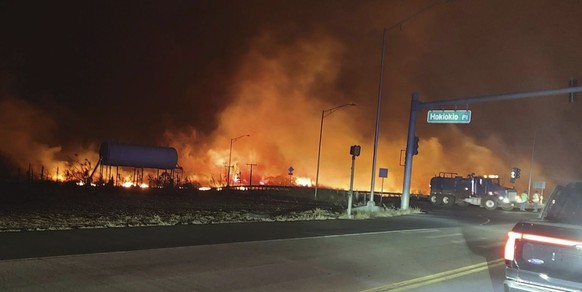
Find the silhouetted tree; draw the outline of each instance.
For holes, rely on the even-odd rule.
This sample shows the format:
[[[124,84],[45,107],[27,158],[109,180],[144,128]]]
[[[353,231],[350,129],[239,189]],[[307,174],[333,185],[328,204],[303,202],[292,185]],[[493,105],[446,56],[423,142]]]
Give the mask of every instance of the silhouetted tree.
[[[89,178],[90,173],[91,175],[92,167],[91,163],[86,157],[83,161],[79,161],[79,157],[76,153],[73,158],[69,159],[65,164],[66,169],[65,170],[65,181],[79,181],[86,182]]]

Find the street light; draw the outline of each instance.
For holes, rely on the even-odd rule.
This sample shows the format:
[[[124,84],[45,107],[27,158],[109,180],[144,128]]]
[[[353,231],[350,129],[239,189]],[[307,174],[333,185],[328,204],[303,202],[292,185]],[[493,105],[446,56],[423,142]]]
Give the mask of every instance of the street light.
[[[537,135],[537,128],[536,131],[534,133],[531,156],[529,166],[529,170],[528,189],[528,195],[532,196],[531,195],[532,175],[532,167],[534,159],[535,147]]]
[[[319,138],[318,154],[317,163],[316,177],[314,198],[317,200],[318,187],[319,171],[320,166],[321,146],[322,142],[323,124],[324,118],[339,109],[346,106],[354,106],[357,104],[353,103],[348,103],[325,110],[322,110],[321,119]]]
[[[231,186],[230,185],[230,179],[231,163],[232,151],[233,143],[237,141],[239,139],[251,136],[248,134],[244,135],[243,135],[233,138],[230,139],[230,144],[229,159],[227,175],[227,187]]]
[[[451,1],[449,0],[435,2],[428,6],[414,13],[406,18],[391,26],[383,29],[382,47],[380,72],[379,87],[377,103],[376,121],[375,128],[374,142],[372,164],[372,168],[371,185],[369,205],[374,204],[375,178],[376,172],[377,152],[378,150],[379,132],[381,111],[382,99],[383,86],[384,72],[384,67],[386,44],[386,33],[396,28],[402,29],[403,25],[412,19],[421,14],[431,9],[436,6]]]

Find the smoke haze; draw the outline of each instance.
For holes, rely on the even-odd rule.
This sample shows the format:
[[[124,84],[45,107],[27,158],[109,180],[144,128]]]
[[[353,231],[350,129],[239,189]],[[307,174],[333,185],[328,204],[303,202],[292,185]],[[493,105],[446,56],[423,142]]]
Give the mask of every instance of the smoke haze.
[[[574,0],[490,1],[483,0],[431,1],[426,0],[402,1],[255,1],[53,1],[49,2],[7,1],[0,3],[0,30],[5,37],[0,48],[0,117],[2,122],[0,153],[16,167],[41,166],[53,170],[76,156],[97,162],[99,144],[106,141],[175,147],[179,153],[179,163],[187,177],[206,185],[225,176],[232,138],[248,135],[233,142],[231,164],[245,182],[253,163],[253,182],[278,183],[288,179],[287,170],[292,165],[295,177],[315,180],[322,110],[353,102],[358,105],[344,107],[324,118],[319,184],[326,187],[348,188],[352,145],[362,145],[362,151],[356,162],[355,189],[369,191],[378,93],[383,30],[405,20],[401,25],[387,31],[377,167],[389,168],[389,178],[384,181],[384,190],[401,191],[403,175],[400,156],[406,144],[411,93],[418,92],[422,102],[512,92],[567,87],[569,78],[581,78],[582,57],[577,50],[582,42],[582,2]],[[550,185],[580,179],[581,119],[579,103],[569,104],[566,96],[476,104],[464,107],[472,110],[471,125],[426,124],[426,112],[418,113],[417,134],[420,138],[419,155],[414,157],[412,191],[427,192],[430,178],[442,171],[470,174],[499,174],[507,186],[511,167],[521,167],[522,175],[516,186],[525,189],[531,169],[532,181],[547,181]]]

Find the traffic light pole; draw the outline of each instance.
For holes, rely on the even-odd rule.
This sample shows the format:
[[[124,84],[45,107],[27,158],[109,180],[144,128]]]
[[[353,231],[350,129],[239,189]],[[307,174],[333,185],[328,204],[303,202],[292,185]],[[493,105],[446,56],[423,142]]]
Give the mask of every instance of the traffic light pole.
[[[415,142],[416,117],[418,112],[417,105],[420,103],[418,94],[412,94],[411,106],[407,139],[407,145],[405,153],[405,163],[404,167],[405,173],[404,172],[403,192],[401,198],[401,209],[405,210],[409,208],[410,189],[412,168],[413,154],[413,146]]]
[[[455,106],[486,102],[508,100],[567,94],[569,95],[570,102],[575,101],[574,94],[582,92],[582,86],[571,86],[566,88],[532,91],[512,93],[496,95],[483,96],[428,102],[421,102],[417,93],[412,93],[408,132],[405,162],[405,170],[403,182],[403,187],[401,201],[401,209],[405,210],[409,208],[411,176],[412,171],[413,149],[416,125],[416,120],[417,112],[424,110],[429,110],[446,106]],[[570,81],[570,85],[574,85],[577,82]]]

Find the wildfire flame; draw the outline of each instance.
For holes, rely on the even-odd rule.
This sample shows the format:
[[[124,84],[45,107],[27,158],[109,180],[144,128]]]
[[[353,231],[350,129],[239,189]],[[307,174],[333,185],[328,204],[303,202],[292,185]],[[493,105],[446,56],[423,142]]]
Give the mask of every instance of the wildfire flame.
[[[370,190],[373,143],[373,116],[375,109],[368,105],[343,108],[324,118],[320,117],[323,110],[352,101],[350,96],[337,88],[347,77],[341,75],[342,60],[346,58],[344,45],[332,37],[319,35],[293,40],[283,46],[275,46],[275,36],[265,33],[252,40],[255,47],[244,54],[237,74],[232,81],[232,86],[223,98],[230,102],[219,115],[217,127],[209,134],[202,134],[194,129],[167,129],[161,143],[178,149],[180,166],[184,168],[184,177],[205,187],[220,187],[226,185],[230,157],[231,181],[236,188],[243,185],[293,184],[312,188],[319,170],[319,186],[348,189],[350,181],[351,159],[349,152],[350,145],[362,145],[361,155],[355,160],[354,189]],[[3,154],[13,158],[12,163],[25,170],[30,163],[34,165],[38,176],[40,165],[46,170],[46,175],[58,181],[66,180],[65,171],[73,167],[66,163],[75,160],[70,150],[44,142],[40,138],[53,131],[56,126],[49,114],[23,100],[4,98],[0,100],[1,121],[5,131],[1,139],[11,142],[0,145]],[[489,146],[463,133],[455,126],[450,126],[439,136],[428,136],[421,138],[419,155],[415,157],[412,178],[412,191],[427,192],[429,179],[440,171],[453,171],[463,175],[470,173],[502,173],[514,165],[529,165],[530,161],[523,159],[509,163],[496,155],[491,149],[502,149],[500,141],[486,141]],[[390,170],[390,177],[381,181],[376,178],[375,189],[390,192],[401,191],[404,171],[400,159],[401,150],[406,147],[406,122],[383,119],[377,164]],[[79,159],[87,159],[95,165],[98,160],[97,144],[76,148]],[[320,167],[316,170],[320,132],[322,140]],[[125,187],[138,186],[137,181],[126,180],[121,184]],[[247,133],[251,135],[232,144],[232,138]],[[533,172],[540,173],[540,166],[533,162]],[[288,175],[289,165],[294,167],[293,178]],[[453,145],[446,141],[463,141]],[[365,96],[373,96],[375,92],[369,91]],[[146,183],[139,183],[141,188],[147,187]]]
[[[298,186],[311,187],[312,185],[312,179],[308,177],[297,177],[295,181],[295,182]]]

